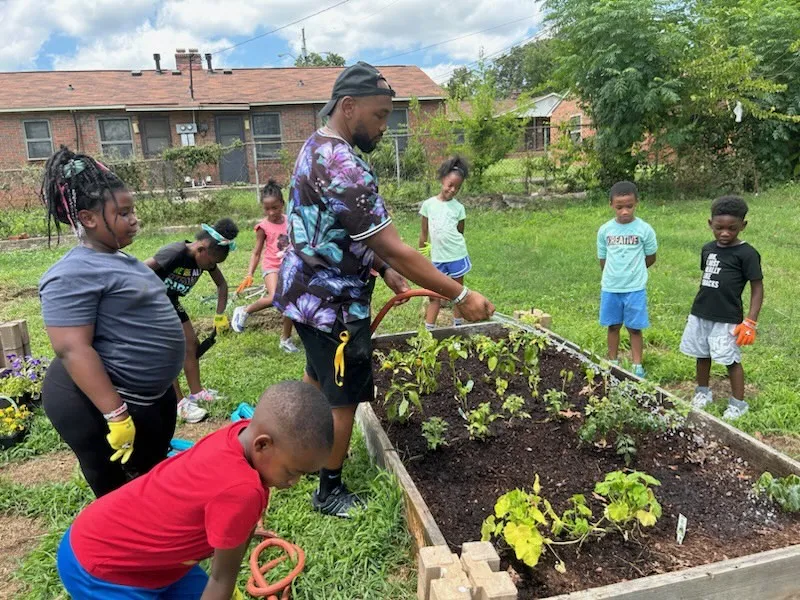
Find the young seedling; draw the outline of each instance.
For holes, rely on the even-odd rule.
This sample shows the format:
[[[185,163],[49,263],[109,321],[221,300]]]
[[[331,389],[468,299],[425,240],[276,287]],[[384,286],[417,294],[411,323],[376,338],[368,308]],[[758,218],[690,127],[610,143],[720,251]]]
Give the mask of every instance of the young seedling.
[[[514,394],[510,394],[505,399],[502,405],[502,410],[506,411],[509,415],[507,423],[510,427],[513,420],[516,419],[530,419],[531,415],[522,409],[525,407],[525,401],[522,396]]]
[[[477,408],[466,413],[467,421],[467,427],[469,434],[469,438],[474,441],[485,441],[491,434],[489,427],[493,422],[499,418],[503,418],[501,415],[492,413],[490,404],[488,403],[481,403]]]
[[[498,397],[502,399],[506,392],[509,384],[508,380],[504,379],[498,377],[495,382],[495,387]]]
[[[636,471],[626,474],[619,470],[606,475],[604,481],[596,484],[594,492],[607,503],[604,510],[604,517],[620,530],[627,542],[630,531],[638,531],[639,526],[648,527],[655,525],[662,512],[661,506],[657,500],[650,486],[659,486],[660,482],[653,477],[643,472]]]
[[[420,393],[429,395],[438,389],[441,364],[438,359],[440,348],[438,342],[428,330],[421,330],[419,334],[407,341],[412,349],[409,353],[412,358],[407,365],[412,368]]]
[[[432,417],[422,424],[422,436],[426,439],[428,449],[434,451],[441,446],[448,446],[445,435],[450,425],[443,419],[439,417]]]
[[[419,388],[416,382],[404,382],[393,379],[385,396],[385,402],[387,417],[390,422],[396,422],[405,423],[411,415],[412,407],[422,412],[423,408],[419,392]]]
[[[466,360],[469,356],[469,340],[456,336],[452,336],[439,341],[439,347],[447,352],[450,367],[454,382],[458,380],[456,369],[456,363],[458,359]]]
[[[467,399],[468,394],[474,389],[474,381],[471,379],[464,383],[457,379],[455,380],[456,395],[456,399],[462,412],[464,413],[468,410]]]

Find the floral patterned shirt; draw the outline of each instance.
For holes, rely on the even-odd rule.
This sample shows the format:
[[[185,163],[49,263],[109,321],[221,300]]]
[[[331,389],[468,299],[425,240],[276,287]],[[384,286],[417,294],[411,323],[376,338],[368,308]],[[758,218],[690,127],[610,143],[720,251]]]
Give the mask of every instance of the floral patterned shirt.
[[[290,246],[281,265],[273,304],[290,319],[330,333],[338,317],[346,323],[369,317],[374,278],[370,275],[374,254],[363,242],[389,225],[391,218],[378,191],[377,181],[365,161],[358,156],[348,142],[322,128],[309,138],[299,153],[292,178],[288,209]]]

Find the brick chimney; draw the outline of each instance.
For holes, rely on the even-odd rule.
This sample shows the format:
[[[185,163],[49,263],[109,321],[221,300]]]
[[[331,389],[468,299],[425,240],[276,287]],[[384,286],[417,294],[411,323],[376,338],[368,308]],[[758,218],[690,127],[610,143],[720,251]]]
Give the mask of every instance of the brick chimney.
[[[197,48],[190,48],[187,50],[182,48],[178,48],[175,53],[176,69],[187,73],[189,69],[189,59],[192,55],[192,70],[202,70],[203,67],[202,62],[202,58]]]

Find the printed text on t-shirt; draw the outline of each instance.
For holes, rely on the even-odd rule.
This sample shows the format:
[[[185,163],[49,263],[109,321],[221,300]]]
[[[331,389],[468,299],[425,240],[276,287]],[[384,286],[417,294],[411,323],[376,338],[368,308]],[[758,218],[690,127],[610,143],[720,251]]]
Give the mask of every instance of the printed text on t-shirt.
[[[608,246],[621,245],[638,245],[640,241],[640,237],[637,235],[606,235],[606,243]]]
[[[707,258],[701,285],[706,287],[715,288],[719,288],[719,281],[711,278],[713,275],[717,275],[721,272],[720,262],[717,258],[717,253],[710,253]]]

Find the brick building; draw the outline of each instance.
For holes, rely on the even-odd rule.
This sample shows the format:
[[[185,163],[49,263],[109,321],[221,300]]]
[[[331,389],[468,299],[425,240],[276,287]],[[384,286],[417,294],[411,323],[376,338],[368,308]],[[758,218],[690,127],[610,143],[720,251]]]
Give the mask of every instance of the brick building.
[[[202,178],[213,184],[256,181],[256,167],[260,181],[283,173],[279,159],[284,149],[293,157],[307,137],[321,124],[317,113],[327,101],[341,67],[232,69],[214,69],[209,55],[201,56],[196,49],[176,50],[175,69],[161,68],[159,55],[154,55],[156,69],[138,71],[65,71],[0,73],[0,172],[11,173],[42,164],[60,144],[93,155],[115,158],[156,159],[166,147],[242,141],[244,146],[227,154],[218,166],[203,171]],[[381,66],[381,71],[396,91],[390,129],[414,128],[413,115],[407,108],[411,97],[419,99],[422,113],[435,112],[441,105],[446,94],[417,66]]]

